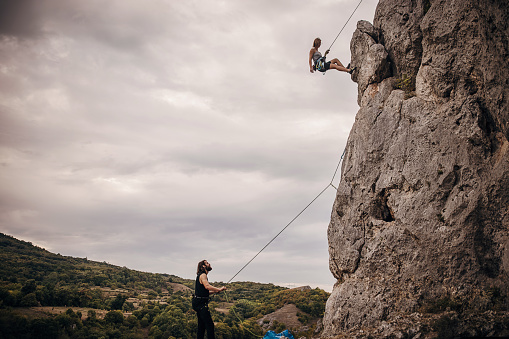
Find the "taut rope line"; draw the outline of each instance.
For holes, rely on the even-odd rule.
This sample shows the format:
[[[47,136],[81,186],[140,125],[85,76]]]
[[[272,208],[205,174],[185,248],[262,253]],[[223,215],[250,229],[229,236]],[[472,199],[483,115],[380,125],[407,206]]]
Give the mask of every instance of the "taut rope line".
[[[356,11],[358,7],[359,7],[363,0],[360,0],[360,1],[348,19],[336,37],[330,46],[329,49],[330,50],[333,45],[346,26]]]
[[[302,210],[276,235],[261,249],[258,253],[241,268],[227,283],[229,283],[246,267],[266,248],[287,228],[309,207],[315,200],[325,192],[330,185],[329,183],[303,210]]]
[[[331,180],[329,184],[303,209],[278,233],[255,255],[231,278],[225,283],[228,284],[239,274],[263,251],[285,230],[308,208],[330,187],[337,189],[338,188],[332,184],[335,178],[346,151],[346,147],[345,147]],[[330,49],[338,38],[354,14],[362,2],[364,0],[360,0],[356,7],[336,37],[333,41],[329,48]],[[235,315],[242,325],[243,322],[237,314],[233,311]],[[245,330],[255,337],[257,335],[247,329]],[[225,292],[227,302],[229,302],[229,299]]]
[[[272,243],[283,231],[287,228],[316,200],[331,186],[338,190],[333,184],[336,175],[343,158],[346,151],[346,146],[341,156],[335,171],[330,182],[313,200],[292,219],[287,225],[266,244],[262,249],[241,268],[227,283],[228,284],[257,257],[260,253]],[[259,337],[249,329],[242,327],[243,321],[237,314],[233,308],[232,310],[233,314],[239,321],[241,327],[250,334],[255,337]],[[227,294],[225,290],[226,301],[229,303],[229,299]]]
[[[342,154],[330,183],[303,209],[278,233],[254,256],[229,280],[228,279],[227,284],[229,283],[243,270],[264,250],[287,228],[309,207],[331,186],[337,190],[337,188],[333,185],[333,181],[336,175],[343,158],[346,151],[346,147]]]

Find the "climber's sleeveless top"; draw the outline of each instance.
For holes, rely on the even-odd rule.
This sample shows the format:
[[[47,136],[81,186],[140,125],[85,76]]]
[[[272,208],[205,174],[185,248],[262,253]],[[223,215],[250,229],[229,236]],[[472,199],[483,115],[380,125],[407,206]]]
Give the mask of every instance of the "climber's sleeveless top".
[[[316,64],[318,60],[319,59],[323,56],[322,55],[319,51],[315,51],[313,55],[313,60],[315,65]]]
[[[199,279],[202,273],[201,273],[197,275],[195,285],[195,294],[197,297],[204,298],[208,298],[209,296],[209,291],[205,288],[203,284],[200,283]]]

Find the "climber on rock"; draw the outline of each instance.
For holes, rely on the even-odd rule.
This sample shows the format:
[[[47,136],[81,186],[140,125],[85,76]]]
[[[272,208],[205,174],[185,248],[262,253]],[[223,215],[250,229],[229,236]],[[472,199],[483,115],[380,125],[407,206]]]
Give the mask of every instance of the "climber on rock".
[[[339,71],[347,72],[351,74],[355,68],[350,69],[350,64],[345,68],[342,63],[336,58],[335,58],[330,61],[326,62],[326,57],[330,50],[327,50],[323,56],[318,50],[321,45],[321,38],[316,38],[313,43],[313,47],[311,49],[309,53],[309,64],[311,74],[316,70],[321,72],[325,72],[330,69],[335,69]]]

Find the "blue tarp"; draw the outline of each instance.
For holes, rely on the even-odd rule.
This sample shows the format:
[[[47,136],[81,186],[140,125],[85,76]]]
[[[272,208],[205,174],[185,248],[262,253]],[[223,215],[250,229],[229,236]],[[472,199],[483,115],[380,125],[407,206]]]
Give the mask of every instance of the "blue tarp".
[[[293,335],[287,330],[286,330],[282,332],[278,334],[277,334],[273,331],[268,331],[263,338],[264,339],[276,339],[285,338],[294,339]]]

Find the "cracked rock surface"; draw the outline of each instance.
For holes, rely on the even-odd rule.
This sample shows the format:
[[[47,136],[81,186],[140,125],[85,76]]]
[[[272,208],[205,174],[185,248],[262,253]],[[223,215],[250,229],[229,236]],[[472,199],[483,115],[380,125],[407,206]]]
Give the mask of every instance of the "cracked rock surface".
[[[339,185],[328,231],[330,270],[337,280],[326,307],[322,337],[334,337],[341,333],[362,329],[365,336],[385,333],[382,337],[393,337],[397,331],[407,335],[434,330],[410,319],[427,319],[426,312],[438,300],[445,300],[461,305],[454,334],[464,335],[468,326],[470,335],[489,335],[467,324],[467,316],[476,319],[495,309],[493,290],[498,294],[497,312],[507,312],[509,271],[509,7],[505,1],[486,0],[380,0],[373,25],[366,21],[359,22],[351,43],[352,65],[358,67],[351,77],[358,83],[359,109],[347,143]],[[403,328],[396,326],[399,318],[405,319]]]

